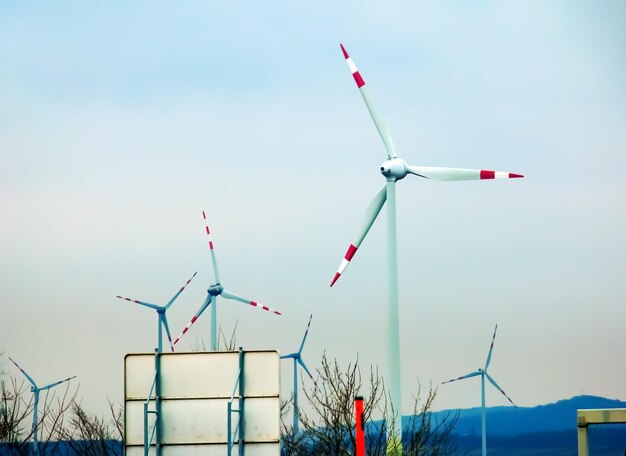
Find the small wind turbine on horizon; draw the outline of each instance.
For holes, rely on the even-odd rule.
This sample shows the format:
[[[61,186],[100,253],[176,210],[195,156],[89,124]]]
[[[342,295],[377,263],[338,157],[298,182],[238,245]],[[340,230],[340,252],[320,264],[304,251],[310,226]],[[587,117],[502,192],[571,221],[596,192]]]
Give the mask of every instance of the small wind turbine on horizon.
[[[164,327],[168,339],[171,350],[174,352],[174,348],[167,319],[166,313],[173,303],[197,274],[196,271],[191,277],[169,301],[164,306],[160,306],[126,297],[116,296],[117,298],[131,302],[156,310],[158,317],[158,338],[157,349],[158,353],[162,353],[162,330]]]
[[[393,429],[388,429],[387,453],[396,454],[402,451],[401,401],[399,323],[399,306],[397,264],[396,213],[396,182],[410,174],[427,179],[445,181],[476,180],[511,178],[522,178],[522,174],[485,170],[415,166],[409,165],[397,155],[388,126],[378,114],[366,88],[364,80],[343,45],[340,45],[347,64],[383,142],[387,152],[387,158],[380,167],[380,171],[387,182],[373,198],[368,207],[361,225],[353,241],[350,245],[331,283],[331,287],[336,283],[354,256],[372,226],[383,206],[387,201],[387,222],[388,280],[389,288],[386,320],[387,368],[387,375],[385,379],[392,408],[398,415],[393,421]]]
[[[512,405],[517,408],[517,406],[487,372],[490,363],[497,330],[497,324],[494,330],[492,341],[489,349],[484,368],[480,368],[476,371],[466,375],[443,382],[441,383],[444,384],[477,376],[481,376],[481,416],[482,450],[482,456],[486,456],[487,452],[486,445],[486,418],[485,395],[485,377],[497,390],[501,392]]]
[[[297,377],[298,363],[302,367],[310,378],[315,382],[312,375],[303,360],[301,355],[309,330],[312,318],[312,314],[311,313],[305,333],[298,351],[290,354],[281,356],[280,359],[293,359],[294,379],[294,401],[293,424],[293,432],[295,436],[299,431],[299,414],[298,391],[298,375]]]
[[[282,313],[266,306],[258,304],[257,302],[242,297],[224,289],[221,283],[220,278],[217,261],[211,234],[208,224],[206,224],[206,213],[202,211],[203,218],[205,221],[205,226],[214,274],[214,281],[209,287],[207,291],[207,297],[202,305],[174,342],[174,345],[178,343],[209,305],[213,304],[211,311],[211,351],[217,351],[217,297],[221,296],[224,298],[241,302],[278,315],[282,315]]]
[[[41,391],[48,390],[65,382],[67,382],[76,377],[74,376],[52,383],[42,387],[38,387],[36,383],[13,359],[9,357],[9,360],[18,368],[31,384],[31,391],[34,395],[33,421],[32,425],[33,441],[33,454],[37,456],[39,455],[38,440],[38,410],[39,396]]]

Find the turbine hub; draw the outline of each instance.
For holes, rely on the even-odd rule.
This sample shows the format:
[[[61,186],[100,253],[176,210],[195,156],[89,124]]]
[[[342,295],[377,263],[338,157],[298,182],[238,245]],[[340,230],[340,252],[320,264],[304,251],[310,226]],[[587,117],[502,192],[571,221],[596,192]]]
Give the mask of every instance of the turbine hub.
[[[218,283],[217,284],[211,285],[207,291],[211,296],[216,296],[220,295],[223,291],[224,289],[222,285]]]
[[[387,159],[381,166],[380,170],[383,175],[388,180],[392,179],[397,181],[402,179],[408,174],[407,165],[405,161],[399,158]]]

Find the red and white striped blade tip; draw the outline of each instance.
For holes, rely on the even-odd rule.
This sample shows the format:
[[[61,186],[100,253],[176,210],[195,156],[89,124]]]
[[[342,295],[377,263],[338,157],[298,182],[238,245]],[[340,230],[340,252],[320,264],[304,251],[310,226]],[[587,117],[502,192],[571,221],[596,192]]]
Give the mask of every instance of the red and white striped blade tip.
[[[332,287],[339,278],[346,268],[355,254],[358,249],[359,248],[351,244],[350,245],[331,283],[330,287]]]
[[[252,306],[257,307],[263,310],[271,312],[278,315],[282,315],[282,313],[281,312],[276,310],[260,304],[254,301],[250,301],[249,304]]]
[[[522,178],[525,176],[520,174],[507,172],[499,172],[491,170],[480,170],[480,180],[486,179],[513,178]]]
[[[209,226],[208,225],[206,222],[207,219],[204,211],[202,211],[203,217],[203,218],[205,221],[205,227],[206,233],[208,237],[210,251],[214,249],[212,241],[212,238]]]
[[[360,90],[365,84],[364,80],[362,77],[356,66],[352,60],[349,56],[343,45],[344,44],[340,44],[342,51],[344,57],[357,86]]]
[[[179,342],[179,341],[183,336],[183,335],[187,333],[191,326],[197,321],[198,317],[197,317],[194,315],[191,320],[176,339],[173,343],[173,345],[174,345]]]
[[[345,59],[348,59],[349,57],[349,56],[345,48],[341,42],[340,45],[340,46],[343,53]]]

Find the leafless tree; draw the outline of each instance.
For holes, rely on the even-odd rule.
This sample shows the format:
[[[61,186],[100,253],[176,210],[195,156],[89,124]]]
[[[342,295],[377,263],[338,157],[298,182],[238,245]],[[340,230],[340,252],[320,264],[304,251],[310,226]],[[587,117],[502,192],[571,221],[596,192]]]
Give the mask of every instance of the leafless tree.
[[[75,402],[79,389],[78,385],[74,386],[67,382],[61,392],[57,396],[57,391],[51,390],[47,390],[42,405],[40,400],[41,415],[38,426],[39,444],[38,444],[40,454],[53,454],[57,452],[47,448],[55,447],[57,441],[62,439],[63,424],[68,412]]]
[[[38,446],[40,454],[48,456],[65,455],[110,456],[122,454],[121,442],[123,435],[123,409],[109,401],[111,415],[108,420],[89,414],[76,400],[79,387],[68,384],[57,395],[55,391],[47,390],[39,402],[39,419],[37,424],[38,436]],[[10,456],[26,456],[31,454],[33,432],[32,427],[33,397],[26,382],[11,377],[8,381],[0,381],[0,454]]]
[[[33,398],[25,381],[19,383],[15,378],[11,377],[8,383],[4,381],[0,382],[0,408],[2,412],[0,416],[0,442],[3,446],[3,452],[12,455],[26,455],[31,447],[30,441],[33,437],[32,416],[34,406]],[[47,390],[39,404],[39,417],[37,425],[38,443],[40,454],[54,454],[56,442],[59,438],[65,416],[75,399],[78,389],[67,384],[62,394],[57,395],[55,391]]]
[[[317,380],[316,385],[304,389],[310,411],[300,410],[300,419],[303,431],[295,436],[290,427],[282,423],[282,456],[295,455],[308,456],[324,454],[330,456],[353,455],[355,446],[354,417],[354,398],[359,395],[364,397],[364,417],[366,424],[366,442],[368,456],[381,456],[387,454],[386,428],[393,428],[398,415],[391,406],[386,393],[383,380],[376,368],[371,366],[365,380],[361,373],[358,358],[344,368],[336,360],[330,361],[324,352],[321,361],[321,367],[317,369]],[[422,455],[435,456],[453,455],[455,450],[450,439],[450,433],[456,421],[456,417],[450,417],[439,422],[434,421],[430,411],[437,392],[431,387],[424,401],[420,398],[421,387],[414,399],[414,414],[403,428],[403,455],[408,456]],[[289,402],[283,405],[284,409],[288,408]]]
[[[31,395],[27,401],[25,395],[29,389],[23,380],[20,384],[15,378],[10,378],[9,382],[3,381],[0,382],[0,407],[2,410],[0,417],[0,442],[9,454],[25,454],[28,450],[28,440],[32,435],[32,423],[29,419],[33,408],[33,399]]]
[[[413,413],[403,431],[404,445],[405,454],[411,455],[448,456],[446,455],[456,454],[457,449],[451,437],[454,427],[458,418],[458,414],[448,414],[435,420],[431,411],[433,402],[436,397],[436,391],[431,385],[423,401],[421,401],[421,386],[418,382],[418,389],[417,394],[414,398],[414,404]]]
[[[79,403],[73,402],[71,413],[67,426],[63,428],[60,436],[74,454],[88,456],[116,456],[121,454],[121,441],[123,437],[123,412],[122,408],[109,401],[111,416],[107,419],[88,413]]]
[[[221,324],[218,329],[217,348],[218,351],[234,351],[238,350],[236,338],[236,334],[237,326],[238,322],[236,322],[231,334],[227,341],[225,334],[222,329]],[[206,344],[203,338],[199,339],[196,339],[195,345],[191,347],[191,352],[201,352],[208,351]]]

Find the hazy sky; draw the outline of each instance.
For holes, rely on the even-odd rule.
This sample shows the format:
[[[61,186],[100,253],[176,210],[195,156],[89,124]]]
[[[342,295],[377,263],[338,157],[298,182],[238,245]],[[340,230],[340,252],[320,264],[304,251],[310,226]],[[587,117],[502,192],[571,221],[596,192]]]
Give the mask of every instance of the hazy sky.
[[[237,342],[247,348],[274,348],[286,353],[297,349],[310,312],[315,314],[303,359],[314,369],[323,351],[345,363],[359,354],[362,365],[385,364],[381,322],[386,300],[385,215],[384,211],[336,287],[328,286],[369,202],[384,181],[377,168],[387,155],[345,64],[338,44],[343,41],[364,77],[381,114],[388,120],[399,154],[411,165],[483,168],[523,173],[524,180],[442,183],[408,177],[397,185],[403,395],[406,414],[418,380],[435,384],[482,367],[495,323],[500,324],[490,373],[519,405],[535,405],[583,393],[626,399],[624,354],[626,221],[626,4],[622,2],[388,2],[376,5],[353,2],[4,2],[0,7],[0,267],[1,282],[0,347],[43,383],[77,374],[86,406],[103,411],[108,398],[122,400],[124,354],[151,351],[156,341],[156,312],[114,298],[118,294],[164,304],[195,270],[199,274],[168,313],[173,333],[179,332],[203,301],[212,276],[201,211],[208,211],[224,286],[285,313],[281,318],[235,302],[220,301],[220,322],[229,333],[238,320]],[[479,406],[479,380],[440,387],[436,409]],[[184,350],[209,337],[210,319],[208,310],[180,345]],[[283,364],[283,390],[289,395],[291,364]],[[487,403],[504,406],[506,400],[490,390]],[[5,361],[3,370],[17,374]]]

